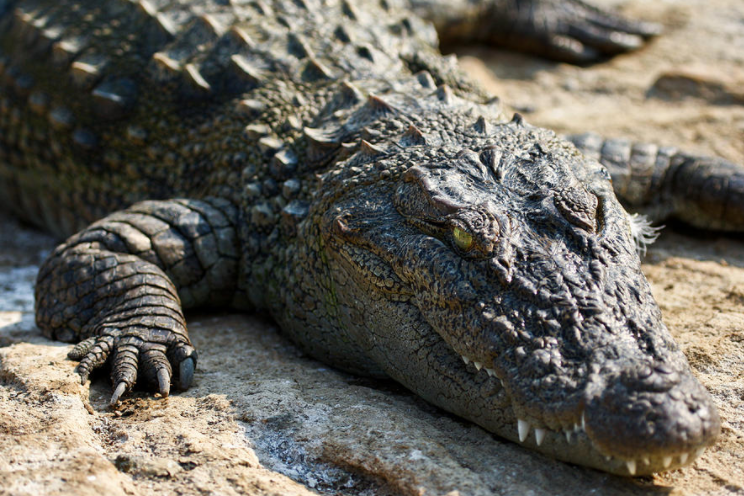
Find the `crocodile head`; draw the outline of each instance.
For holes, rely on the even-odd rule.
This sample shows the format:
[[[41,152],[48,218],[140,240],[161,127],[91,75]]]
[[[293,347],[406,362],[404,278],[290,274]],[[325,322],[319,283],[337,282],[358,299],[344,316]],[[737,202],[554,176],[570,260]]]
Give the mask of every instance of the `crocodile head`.
[[[716,440],[721,425],[709,393],[698,383],[663,322],[641,268],[627,214],[615,198],[607,172],[551,132],[511,122],[482,133],[462,131],[427,140],[425,125],[406,134],[419,137],[412,146],[369,145],[353,156],[328,188],[333,201],[322,217],[322,233],[341,322],[385,372],[425,398],[500,435],[563,460],[625,475],[645,474],[685,465]]]

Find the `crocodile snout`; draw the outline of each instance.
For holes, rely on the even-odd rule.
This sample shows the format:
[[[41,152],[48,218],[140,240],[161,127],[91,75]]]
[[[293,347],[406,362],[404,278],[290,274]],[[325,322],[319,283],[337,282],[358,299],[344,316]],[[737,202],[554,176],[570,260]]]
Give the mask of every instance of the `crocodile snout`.
[[[602,385],[594,384],[588,390],[589,395],[585,409],[585,430],[597,449],[606,455],[626,461],[628,469],[631,473],[658,471],[655,467],[667,468],[687,464],[706,447],[714,443],[720,431],[720,420],[715,406],[710,395],[694,377],[688,368],[673,368],[666,364],[640,365],[629,363],[615,365],[619,371],[612,380],[604,379]]]

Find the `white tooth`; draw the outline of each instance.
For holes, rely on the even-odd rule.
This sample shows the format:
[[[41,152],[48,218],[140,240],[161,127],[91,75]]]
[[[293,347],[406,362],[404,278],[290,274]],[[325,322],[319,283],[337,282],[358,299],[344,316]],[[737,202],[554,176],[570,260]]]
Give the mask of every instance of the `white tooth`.
[[[705,448],[700,448],[696,450],[695,455],[696,458],[702,455],[702,454],[705,450]]]
[[[466,365],[470,363],[470,361],[467,357],[463,356],[462,357],[462,358],[464,362]]]
[[[535,436],[537,445],[540,446],[546,434],[546,430],[541,428],[535,428]]]
[[[567,443],[570,443],[571,439],[571,433],[569,430],[565,430],[564,432]]]
[[[663,458],[663,466],[664,468],[668,468],[671,464],[672,460],[672,456],[667,456]]]
[[[505,384],[503,379],[500,379],[500,383],[503,389],[504,387],[505,389]]]
[[[524,442],[528,436],[530,431],[531,427],[530,423],[522,419],[518,419],[518,430],[519,438],[520,442]]]
[[[482,363],[480,362],[476,362],[474,361],[473,363],[477,370],[480,371],[482,367]]]
[[[496,375],[494,370],[492,369],[487,368],[486,370],[489,376],[494,377]]]
[[[645,457],[642,457],[642,460],[645,465],[650,465],[650,460],[647,456],[643,456]]]
[[[582,412],[581,421],[581,428],[582,430],[586,430],[586,427],[585,414],[586,413]]]
[[[612,460],[612,456],[608,455],[606,455],[605,458],[606,461],[608,462]]]
[[[635,475],[636,471],[636,464],[635,460],[627,460],[626,463],[627,468],[630,474],[631,475]]]
[[[574,424],[574,432],[580,432],[581,430],[581,426],[578,424]]]
[[[689,455],[688,453],[682,453],[684,454],[680,455],[680,461],[683,465],[684,464],[687,462]]]

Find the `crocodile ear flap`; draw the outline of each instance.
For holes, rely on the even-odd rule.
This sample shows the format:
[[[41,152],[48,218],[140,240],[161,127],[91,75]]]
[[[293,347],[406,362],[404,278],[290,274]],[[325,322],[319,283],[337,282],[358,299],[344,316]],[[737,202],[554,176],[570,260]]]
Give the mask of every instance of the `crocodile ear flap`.
[[[338,236],[346,238],[351,237],[353,230],[349,227],[347,219],[345,214],[341,214],[334,219],[332,223],[331,227],[334,233]]]
[[[372,227],[371,223],[367,222],[354,215],[353,209],[345,209],[338,208],[324,214],[321,226],[322,237],[327,241],[338,240],[342,240],[353,245],[366,245],[369,234],[369,231]]]

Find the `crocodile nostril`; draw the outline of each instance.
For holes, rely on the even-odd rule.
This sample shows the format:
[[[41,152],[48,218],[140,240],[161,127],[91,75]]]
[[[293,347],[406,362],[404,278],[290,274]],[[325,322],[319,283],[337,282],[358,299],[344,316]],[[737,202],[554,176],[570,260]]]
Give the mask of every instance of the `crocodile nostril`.
[[[674,371],[670,366],[664,363],[659,363],[654,366],[654,370],[663,374],[672,374]]]
[[[681,381],[681,375],[667,364],[660,362],[655,363],[627,364],[619,374],[619,378],[620,382],[631,390],[655,392],[668,392],[673,396],[677,394],[676,390],[672,389]]]
[[[649,377],[650,377],[653,372],[652,368],[651,366],[647,364],[642,364],[637,370],[637,376],[641,379],[645,379]]]
[[[680,373],[665,364],[660,366],[655,363],[653,373],[641,378],[649,371],[645,368],[624,370],[614,382],[609,382],[596,396],[589,399],[585,409],[587,433],[597,448],[604,453],[628,459],[635,459],[642,455],[659,456],[675,455],[699,449],[713,444],[720,431],[720,420],[715,406],[710,396],[690,373]],[[664,372],[658,372],[656,368],[663,368]]]

